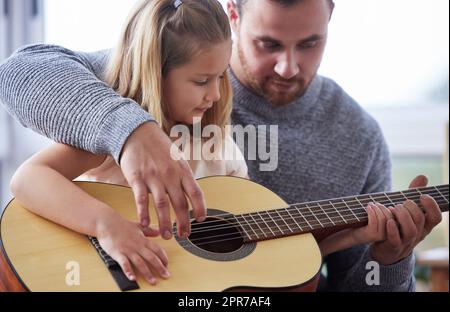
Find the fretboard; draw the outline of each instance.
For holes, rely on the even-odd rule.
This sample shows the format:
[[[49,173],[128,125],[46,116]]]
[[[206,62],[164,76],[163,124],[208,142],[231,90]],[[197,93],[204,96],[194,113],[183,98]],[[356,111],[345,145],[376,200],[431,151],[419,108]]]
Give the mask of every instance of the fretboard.
[[[437,186],[410,189],[405,191],[384,193],[378,193],[354,196],[296,204],[283,208],[256,212],[238,215],[235,216],[237,222],[243,231],[247,241],[259,241],[278,238],[293,235],[311,232],[322,229],[353,227],[357,224],[363,225],[367,224],[368,216],[366,210],[369,203],[373,202],[380,203],[388,207],[403,203],[407,200],[412,200],[421,207],[420,198],[423,195],[429,195],[434,198],[442,211],[449,211],[449,184]]]

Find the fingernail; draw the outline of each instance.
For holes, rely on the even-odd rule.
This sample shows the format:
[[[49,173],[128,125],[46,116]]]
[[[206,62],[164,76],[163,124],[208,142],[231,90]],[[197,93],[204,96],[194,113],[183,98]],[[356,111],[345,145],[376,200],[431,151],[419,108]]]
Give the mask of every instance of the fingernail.
[[[155,278],[150,278],[149,280],[150,284],[154,284],[153,285],[157,283],[155,282],[157,282]]]
[[[172,236],[171,232],[167,230],[167,231],[164,232],[163,237],[163,238],[167,240],[171,238]]]
[[[168,271],[164,271],[163,273],[163,277],[165,278],[169,278],[170,277],[170,273]]]
[[[200,216],[202,217],[198,217],[197,220],[199,222],[204,222],[206,218],[206,216]]]
[[[135,280],[135,276],[133,275],[129,275],[128,278],[129,276],[129,280],[134,281]]]

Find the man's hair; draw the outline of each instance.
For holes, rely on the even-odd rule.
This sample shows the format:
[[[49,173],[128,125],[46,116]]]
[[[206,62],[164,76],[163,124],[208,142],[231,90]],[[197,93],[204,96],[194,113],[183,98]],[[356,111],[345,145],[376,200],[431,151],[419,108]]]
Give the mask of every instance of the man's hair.
[[[284,7],[287,7],[292,6],[304,0],[268,0],[280,5]],[[235,0],[235,1],[239,16],[242,18],[243,9],[244,7],[250,0]],[[331,0],[326,0],[331,4],[329,5],[333,5],[335,1]]]

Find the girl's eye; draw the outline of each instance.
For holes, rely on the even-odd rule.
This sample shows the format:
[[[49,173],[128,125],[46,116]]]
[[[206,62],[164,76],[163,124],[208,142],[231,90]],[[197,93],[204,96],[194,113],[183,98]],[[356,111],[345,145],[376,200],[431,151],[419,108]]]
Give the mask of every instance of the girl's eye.
[[[200,86],[203,86],[207,84],[208,82],[208,80],[204,80],[206,81],[195,81],[195,85],[196,84]]]

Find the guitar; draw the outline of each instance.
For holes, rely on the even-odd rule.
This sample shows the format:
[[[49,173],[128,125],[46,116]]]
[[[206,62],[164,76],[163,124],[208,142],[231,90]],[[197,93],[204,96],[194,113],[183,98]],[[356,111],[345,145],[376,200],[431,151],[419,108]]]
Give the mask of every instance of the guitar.
[[[245,179],[223,176],[202,178],[198,182],[204,193],[208,209],[207,219],[201,223],[192,222],[192,235],[187,239],[174,238],[168,241],[154,238],[167,252],[170,263],[171,279],[160,280],[156,286],[151,286],[139,274],[137,280],[138,291],[215,291],[252,290],[315,291],[323,262],[317,241],[335,232],[346,228],[367,225],[367,215],[365,209],[368,203],[376,201],[389,206],[411,199],[417,203],[421,194],[429,194],[436,200],[442,211],[449,211],[449,186],[445,185],[412,189],[401,192],[379,193],[289,205],[274,193],[259,184]],[[13,199],[5,209],[0,221],[0,289],[15,291],[121,291],[113,275],[87,237],[44,219],[28,211]],[[125,218],[132,220],[137,217],[132,190],[126,187],[90,182],[75,182],[80,188],[109,205]],[[69,263],[77,263],[79,283],[67,283],[67,276],[73,273]],[[157,219],[154,207],[149,206],[152,221]],[[175,222],[174,213],[170,218]]]

